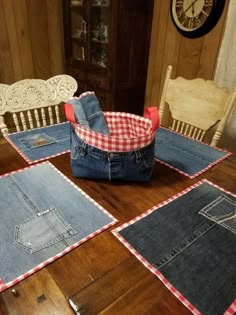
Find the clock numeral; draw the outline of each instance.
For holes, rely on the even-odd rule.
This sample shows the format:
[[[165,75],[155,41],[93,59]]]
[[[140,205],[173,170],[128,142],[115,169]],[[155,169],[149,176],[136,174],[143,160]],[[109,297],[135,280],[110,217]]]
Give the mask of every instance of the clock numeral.
[[[203,10],[200,12],[207,17],[209,16],[209,14]]]
[[[204,7],[212,7],[213,5],[213,0],[205,0],[204,5]]]
[[[201,20],[199,18],[199,16],[195,18],[196,27],[199,27],[201,24]]]
[[[184,16],[184,11],[182,7],[180,10],[178,10],[176,14],[177,14],[178,20],[183,14]]]
[[[183,1],[185,0],[177,0],[176,2],[176,6],[177,8],[182,7],[183,7]]]
[[[188,21],[188,28],[194,28],[194,19],[192,18],[191,17]]]
[[[187,26],[188,24],[188,20],[186,16],[185,15],[181,21],[180,19],[180,23],[184,26]]]

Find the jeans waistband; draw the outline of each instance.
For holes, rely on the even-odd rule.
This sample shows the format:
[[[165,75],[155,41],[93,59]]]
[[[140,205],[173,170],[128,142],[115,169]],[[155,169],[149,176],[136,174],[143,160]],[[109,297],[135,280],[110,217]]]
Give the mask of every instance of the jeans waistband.
[[[138,150],[126,152],[118,152],[104,151],[98,148],[92,146],[88,144],[82,140],[77,138],[78,144],[80,147],[80,155],[85,155],[87,151],[88,152],[93,153],[91,154],[95,155],[100,158],[106,159],[113,158],[111,159],[124,160],[129,159],[135,155],[137,158],[141,158],[144,152],[148,152],[149,148],[150,150],[152,149],[154,144],[154,140],[148,145]]]

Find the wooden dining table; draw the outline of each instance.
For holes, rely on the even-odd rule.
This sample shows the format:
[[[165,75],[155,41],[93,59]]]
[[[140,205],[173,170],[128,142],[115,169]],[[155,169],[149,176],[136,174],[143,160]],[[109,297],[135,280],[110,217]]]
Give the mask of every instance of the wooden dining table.
[[[71,309],[77,310],[77,314],[107,314],[111,315],[120,314],[125,315],[138,314],[183,315],[192,314],[164,285],[161,281],[144,266],[110,231],[116,227],[145,212],[152,207],[164,201],[204,178],[236,194],[236,156],[232,155],[193,180],[184,176],[162,164],[156,163],[152,179],[149,183],[121,182],[111,182],[103,180],[93,180],[79,179],[72,176],[69,152],[62,155],[49,159],[51,163],[115,217],[119,221],[116,225],[94,237],[29,277],[0,294],[0,315],[71,315],[76,313]],[[9,143],[0,144],[0,175],[29,166],[26,162]]]

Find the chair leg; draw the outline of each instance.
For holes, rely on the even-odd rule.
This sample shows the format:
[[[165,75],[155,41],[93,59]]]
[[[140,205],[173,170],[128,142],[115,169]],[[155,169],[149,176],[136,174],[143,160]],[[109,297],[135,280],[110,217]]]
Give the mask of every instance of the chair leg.
[[[0,130],[3,135],[8,133],[8,129],[4,121],[4,119],[1,115],[0,117]]]

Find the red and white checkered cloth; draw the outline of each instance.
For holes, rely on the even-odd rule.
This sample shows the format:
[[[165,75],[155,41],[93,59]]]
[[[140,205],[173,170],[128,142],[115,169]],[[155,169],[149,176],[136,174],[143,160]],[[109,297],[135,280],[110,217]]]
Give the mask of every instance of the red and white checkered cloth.
[[[90,145],[105,151],[120,152],[126,152],[136,150],[146,146],[153,140],[155,136],[155,132],[153,130],[152,122],[150,119],[139,116],[133,114],[122,112],[103,112],[110,132],[110,136],[99,133],[87,128],[83,127],[76,123],[72,123],[78,137]]]
[[[140,149],[146,146],[152,142],[155,136],[155,130],[159,125],[159,115],[156,107],[150,107],[146,108],[145,113],[143,117],[128,113],[122,112],[104,112],[104,116],[110,132],[110,135],[105,135],[84,127],[75,122],[74,112],[69,103],[70,99],[69,98],[68,104],[65,104],[65,111],[67,119],[70,121],[76,132],[79,138],[88,144],[104,151],[117,152],[126,152]],[[88,95],[94,95],[96,93],[89,91],[83,93],[78,97],[72,97],[74,98],[81,99]]]

